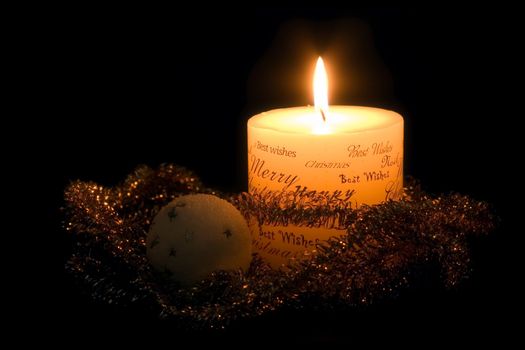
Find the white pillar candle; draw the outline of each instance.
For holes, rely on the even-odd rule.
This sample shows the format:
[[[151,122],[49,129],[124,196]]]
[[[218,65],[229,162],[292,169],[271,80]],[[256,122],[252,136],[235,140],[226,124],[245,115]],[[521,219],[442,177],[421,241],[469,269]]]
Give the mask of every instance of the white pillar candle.
[[[338,198],[347,202],[354,208],[364,204],[371,205],[401,198],[403,185],[403,117],[392,111],[376,108],[353,106],[328,106],[327,97],[328,84],[322,60],[319,59],[314,78],[315,107],[300,107],[271,110],[252,117],[248,122],[248,186],[251,193],[265,190],[276,191],[289,191],[299,193],[320,193],[328,198]],[[253,229],[254,250],[275,267],[285,264],[292,258],[296,259],[305,256],[305,251],[314,250],[316,245],[332,236],[341,235],[341,231],[325,228],[311,228],[291,226],[263,226],[261,230]]]

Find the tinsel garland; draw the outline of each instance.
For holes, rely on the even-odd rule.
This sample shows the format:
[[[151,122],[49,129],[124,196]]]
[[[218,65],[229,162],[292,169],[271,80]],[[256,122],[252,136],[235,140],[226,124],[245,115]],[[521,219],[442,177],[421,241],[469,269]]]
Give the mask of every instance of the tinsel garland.
[[[331,203],[320,198],[306,200],[277,193],[245,193],[227,196],[205,187],[192,172],[175,165],[163,165],[155,170],[141,165],[119,186],[108,188],[92,182],[73,181],[65,191],[65,227],[74,237],[73,253],[65,268],[94,300],[148,312],[159,317],[177,320],[182,327],[199,328],[225,328],[231,321],[253,317],[285,306],[301,308],[308,304],[304,301],[315,299],[317,307],[328,306],[335,302],[347,305],[366,304],[389,295],[409,284],[413,267],[433,262],[441,264],[445,285],[454,286],[469,272],[469,258],[466,239],[469,235],[486,234],[494,228],[494,219],[488,204],[457,193],[432,197],[422,191],[415,181],[409,179],[404,200],[351,209],[344,203]],[[336,226],[347,230],[346,239],[331,239],[321,246],[312,259],[298,262],[281,271],[273,270],[256,256],[247,273],[218,271],[193,287],[185,289],[157,274],[149,264],[146,255],[145,237],[152,219],[158,211],[175,197],[189,193],[208,193],[220,196],[230,201],[248,218],[256,218],[260,224],[291,224],[311,226]]]

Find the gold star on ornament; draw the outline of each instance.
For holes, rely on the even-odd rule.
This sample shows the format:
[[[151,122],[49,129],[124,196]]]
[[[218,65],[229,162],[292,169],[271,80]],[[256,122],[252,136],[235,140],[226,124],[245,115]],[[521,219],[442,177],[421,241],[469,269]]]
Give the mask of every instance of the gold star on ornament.
[[[177,213],[175,207],[173,207],[173,209],[172,207],[168,213],[168,216],[170,220],[170,222],[177,217]]]
[[[154,248],[154,247],[160,243],[159,236],[157,235],[150,244],[150,249]]]
[[[190,231],[186,231],[184,235],[184,238],[187,243],[193,240],[194,236],[194,232]]]

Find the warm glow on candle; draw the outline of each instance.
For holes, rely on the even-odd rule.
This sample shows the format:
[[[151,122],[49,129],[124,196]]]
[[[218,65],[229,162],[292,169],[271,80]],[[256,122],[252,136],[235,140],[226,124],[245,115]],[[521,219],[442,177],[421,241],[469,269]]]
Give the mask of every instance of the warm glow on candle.
[[[314,74],[313,85],[315,106],[274,109],[251,117],[248,122],[248,191],[253,194],[275,193],[308,204],[310,198],[321,196],[331,205],[341,205],[347,208],[356,208],[362,205],[372,205],[402,198],[403,188],[403,117],[397,113],[379,108],[352,106],[328,106],[328,80],[323,61],[319,56]],[[346,237],[347,231],[338,227],[339,222],[329,223],[312,226],[289,224],[262,224],[252,219],[251,224],[254,251],[275,268],[312,256],[322,242],[332,237]]]
[[[314,74],[313,84],[314,94],[314,104],[317,110],[319,110],[325,113],[328,111],[328,83],[327,74],[325,68],[324,63],[321,57],[319,57],[316,66]]]

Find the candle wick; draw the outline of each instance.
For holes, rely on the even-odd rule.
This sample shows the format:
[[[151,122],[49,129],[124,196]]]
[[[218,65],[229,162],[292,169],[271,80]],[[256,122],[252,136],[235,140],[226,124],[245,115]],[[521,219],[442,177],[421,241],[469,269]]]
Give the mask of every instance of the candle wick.
[[[323,120],[323,122],[326,122],[326,117],[324,112],[321,108],[320,111],[320,112],[322,116]]]

